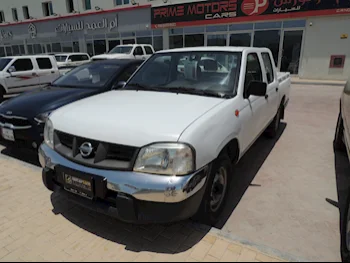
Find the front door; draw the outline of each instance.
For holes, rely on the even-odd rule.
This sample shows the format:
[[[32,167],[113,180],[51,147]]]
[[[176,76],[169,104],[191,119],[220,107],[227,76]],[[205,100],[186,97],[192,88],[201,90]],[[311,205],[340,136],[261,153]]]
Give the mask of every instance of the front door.
[[[282,54],[281,65],[281,71],[284,72],[289,72],[296,75],[299,73],[299,70],[301,51],[303,35],[303,30],[297,30],[295,31],[285,31],[284,34],[284,38]]]
[[[142,59],[144,60],[146,58],[145,55],[143,48],[141,46],[137,46],[134,51],[134,55],[136,59]]]
[[[32,59],[28,58],[19,58],[15,60],[9,66],[11,71],[6,78],[6,84],[10,93],[17,93],[33,89],[38,87],[39,83],[39,76],[36,71]]]

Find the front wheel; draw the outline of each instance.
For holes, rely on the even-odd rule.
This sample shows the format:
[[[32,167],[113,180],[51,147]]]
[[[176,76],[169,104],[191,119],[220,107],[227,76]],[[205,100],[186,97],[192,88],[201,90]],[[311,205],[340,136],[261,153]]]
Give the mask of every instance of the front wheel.
[[[345,151],[344,136],[344,125],[341,112],[340,114],[339,112],[338,118],[335,135],[334,141],[333,143],[335,150],[340,151]]]
[[[211,170],[206,186],[206,190],[200,208],[195,217],[197,219],[203,223],[210,225],[215,225],[219,220],[219,218],[225,206],[227,198],[228,189],[230,185],[232,174],[232,165],[230,159],[227,155],[222,155],[217,158],[214,162],[212,166]]]

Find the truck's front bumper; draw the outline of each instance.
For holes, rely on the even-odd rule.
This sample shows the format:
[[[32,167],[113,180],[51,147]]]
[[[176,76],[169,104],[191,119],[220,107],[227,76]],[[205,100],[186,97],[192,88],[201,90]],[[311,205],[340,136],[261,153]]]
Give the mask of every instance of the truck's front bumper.
[[[185,176],[166,176],[138,173],[126,171],[105,170],[87,167],[70,161],[60,155],[45,144],[42,144],[39,150],[39,160],[43,168],[43,181],[46,187],[52,191],[58,191],[72,201],[86,207],[115,217],[127,222],[156,223],[164,223],[178,221],[189,218],[196,213],[201,203],[204,194],[207,178],[210,168],[209,166],[203,168],[192,174]],[[61,173],[58,172],[60,166],[78,172],[95,176],[96,183],[94,187],[94,197],[92,201],[65,191]]]

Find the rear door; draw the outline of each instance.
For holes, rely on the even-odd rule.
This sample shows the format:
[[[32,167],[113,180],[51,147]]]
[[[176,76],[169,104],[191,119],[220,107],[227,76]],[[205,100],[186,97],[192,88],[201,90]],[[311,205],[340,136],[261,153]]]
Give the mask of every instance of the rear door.
[[[261,57],[262,55],[264,82],[268,83],[267,84],[267,96],[266,100],[268,109],[267,112],[265,121],[265,125],[268,125],[269,123],[274,117],[276,115],[279,104],[278,99],[279,101],[279,89],[278,91],[279,84],[277,76],[273,62],[272,55],[270,53],[266,52],[262,52]]]
[[[144,46],[144,49],[146,54],[146,58],[148,58],[154,54],[153,49],[149,46]]]
[[[13,72],[6,79],[6,84],[10,93],[18,93],[26,91],[37,88],[39,84],[40,80],[35,66],[34,59],[30,58],[18,58],[13,60],[10,66]]]
[[[55,69],[53,64],[49,57],[37,57],[36,60],[36,62],[38,66],[38,73],[40,80],[40,85],[44,86],[45,85],[51,84],[51,82],[55,80],[58,76],[57,75],[56,69]]]

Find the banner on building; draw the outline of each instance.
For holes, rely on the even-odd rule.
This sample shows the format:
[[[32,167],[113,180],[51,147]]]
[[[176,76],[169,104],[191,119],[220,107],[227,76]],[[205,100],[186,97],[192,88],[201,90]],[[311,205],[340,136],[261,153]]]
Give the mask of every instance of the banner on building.
[[[350,0],[208,0],[210,1],[195,2],[173,5],[156,7],[152,8],[152,28],[159,28],[211,24],[266,20],[275,19],[281,19],[301,17],[340,14],[350,13]]]

